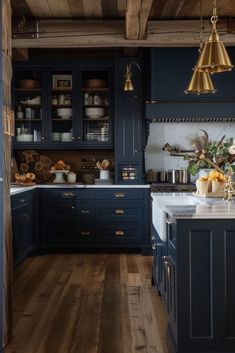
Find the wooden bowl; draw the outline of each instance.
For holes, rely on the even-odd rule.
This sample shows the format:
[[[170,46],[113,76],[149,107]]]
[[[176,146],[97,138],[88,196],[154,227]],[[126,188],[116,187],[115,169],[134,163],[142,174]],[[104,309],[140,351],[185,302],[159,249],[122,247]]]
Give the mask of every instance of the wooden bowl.
[[[30,89],[39,88],[40,86],[40,82],[36,80],[30,79],[22,79],[24,80],[19,80],[18,83],[18,87],[24,89]]]
[[[86,79],[85,86],[87,88],[95,88],[93,89],[100,88],[106,88],[107,86],[107,81],[103,79],[88,79],[87,81]]]

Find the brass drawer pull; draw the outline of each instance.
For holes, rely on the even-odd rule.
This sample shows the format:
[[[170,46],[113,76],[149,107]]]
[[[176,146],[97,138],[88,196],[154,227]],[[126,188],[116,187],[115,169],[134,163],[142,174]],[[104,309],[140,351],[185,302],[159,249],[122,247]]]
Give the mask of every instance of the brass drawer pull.
[[[116,236],[124,236],[125,235],[124,231],[120,230],[117,230],[115,233]]]
[[[88,209],[82,209],[81,212],[83,214],[89,214],[90,212],[90,210]]]
[[[116,209],[115,212],[115,214],[123,214],[126,212],[122,209]]]
[[[127,195],[126,194],[122,192],[119,192],[114,194],[116,198],[123,198]]]
[[[65,192],[61,194],[63,196],[61,197],[71,198],[76,196],[75,193],[69,192]]]
[[[81,235],[90,235],[90,232],[88,230],[87,232],[83,231],[82,230]]]

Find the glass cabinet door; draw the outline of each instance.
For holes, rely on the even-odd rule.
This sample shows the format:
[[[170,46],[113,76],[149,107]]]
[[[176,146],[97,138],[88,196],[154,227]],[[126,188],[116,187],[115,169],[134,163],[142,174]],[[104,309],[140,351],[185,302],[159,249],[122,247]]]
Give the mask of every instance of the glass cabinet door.
[[[73,73],[72,70],[61,70],[57,71],[51,71],[51,84],[49,97],[50,115],[50,138],[49,136],[50,143],[61,144],[68,144],[74,141],[75,137],[74,118],[75,114],[73,89],[74,87]]]
[[[42,72],[36,69],[34,70],[24,70],[16,71],[14,77],[14,99],[15,121],[15,140],[17,145],[24,144],[34,144],[43,142],[44,138],[43,133],[43,103],[42,76]]]
[[[110,88],[109,71],[105,70],[93,70],[85,71],[85,69],[82,73],[82,117],[81,121],[82,127],[81,126],[82,136],[82,142],[91,145],[100,145],[111,144],[112,140],[111,123],[110,125],[111,117],[111,101]]]

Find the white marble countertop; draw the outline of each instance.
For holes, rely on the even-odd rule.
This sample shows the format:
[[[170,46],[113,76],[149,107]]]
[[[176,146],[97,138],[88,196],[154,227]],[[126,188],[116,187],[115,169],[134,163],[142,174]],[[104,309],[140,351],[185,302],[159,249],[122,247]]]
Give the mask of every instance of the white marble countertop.
[[[77,188],[81,189],[94,188],[98,189],[101,188],[115,188],[119,189],[126,188],[150,188],[150,185],[145,184],[131,185],[132,184],[127,185],[123,185],[119,184],[119,185],[114,184],[110,185],[97,185],[91,184],[93,185],[83,184],[70,184],[64,183],[66,184],[40,184],[32,186],[12,186],[10,189],[10,195],[14,195],[20,193],[32,190],[38,188],[36,189],[53,188]]]
[[[235,219],[235,198],[231,201],[225,201],[221,198],[212,198],[196,197],[189,193],[151,193],[153,204],[157,199],[162,205],[162,209],[172,217],[176,219]],[[167,204],[163,204],[165,199],[170,198],[176,201],[180,197],[179,205],[175,204]],[[189,201],[189,196],[193,198],[191,203]],[[187,200],[184,205],[184,199]]]

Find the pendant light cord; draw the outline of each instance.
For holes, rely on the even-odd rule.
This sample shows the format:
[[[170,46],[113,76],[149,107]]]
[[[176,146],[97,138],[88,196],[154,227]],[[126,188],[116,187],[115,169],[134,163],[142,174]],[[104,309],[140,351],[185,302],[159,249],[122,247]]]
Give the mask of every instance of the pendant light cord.
[[[203,22],[202,7],[202,0],[200,0],[200,30],[199,45],[199,54],[201,53],[203,45]]]
[[[213,0],[213,13],[211,18],[211,22],[213,26],[213,29],[216,29],[216,24],[218,20],[217,10],[216,1],[217,0]]]

